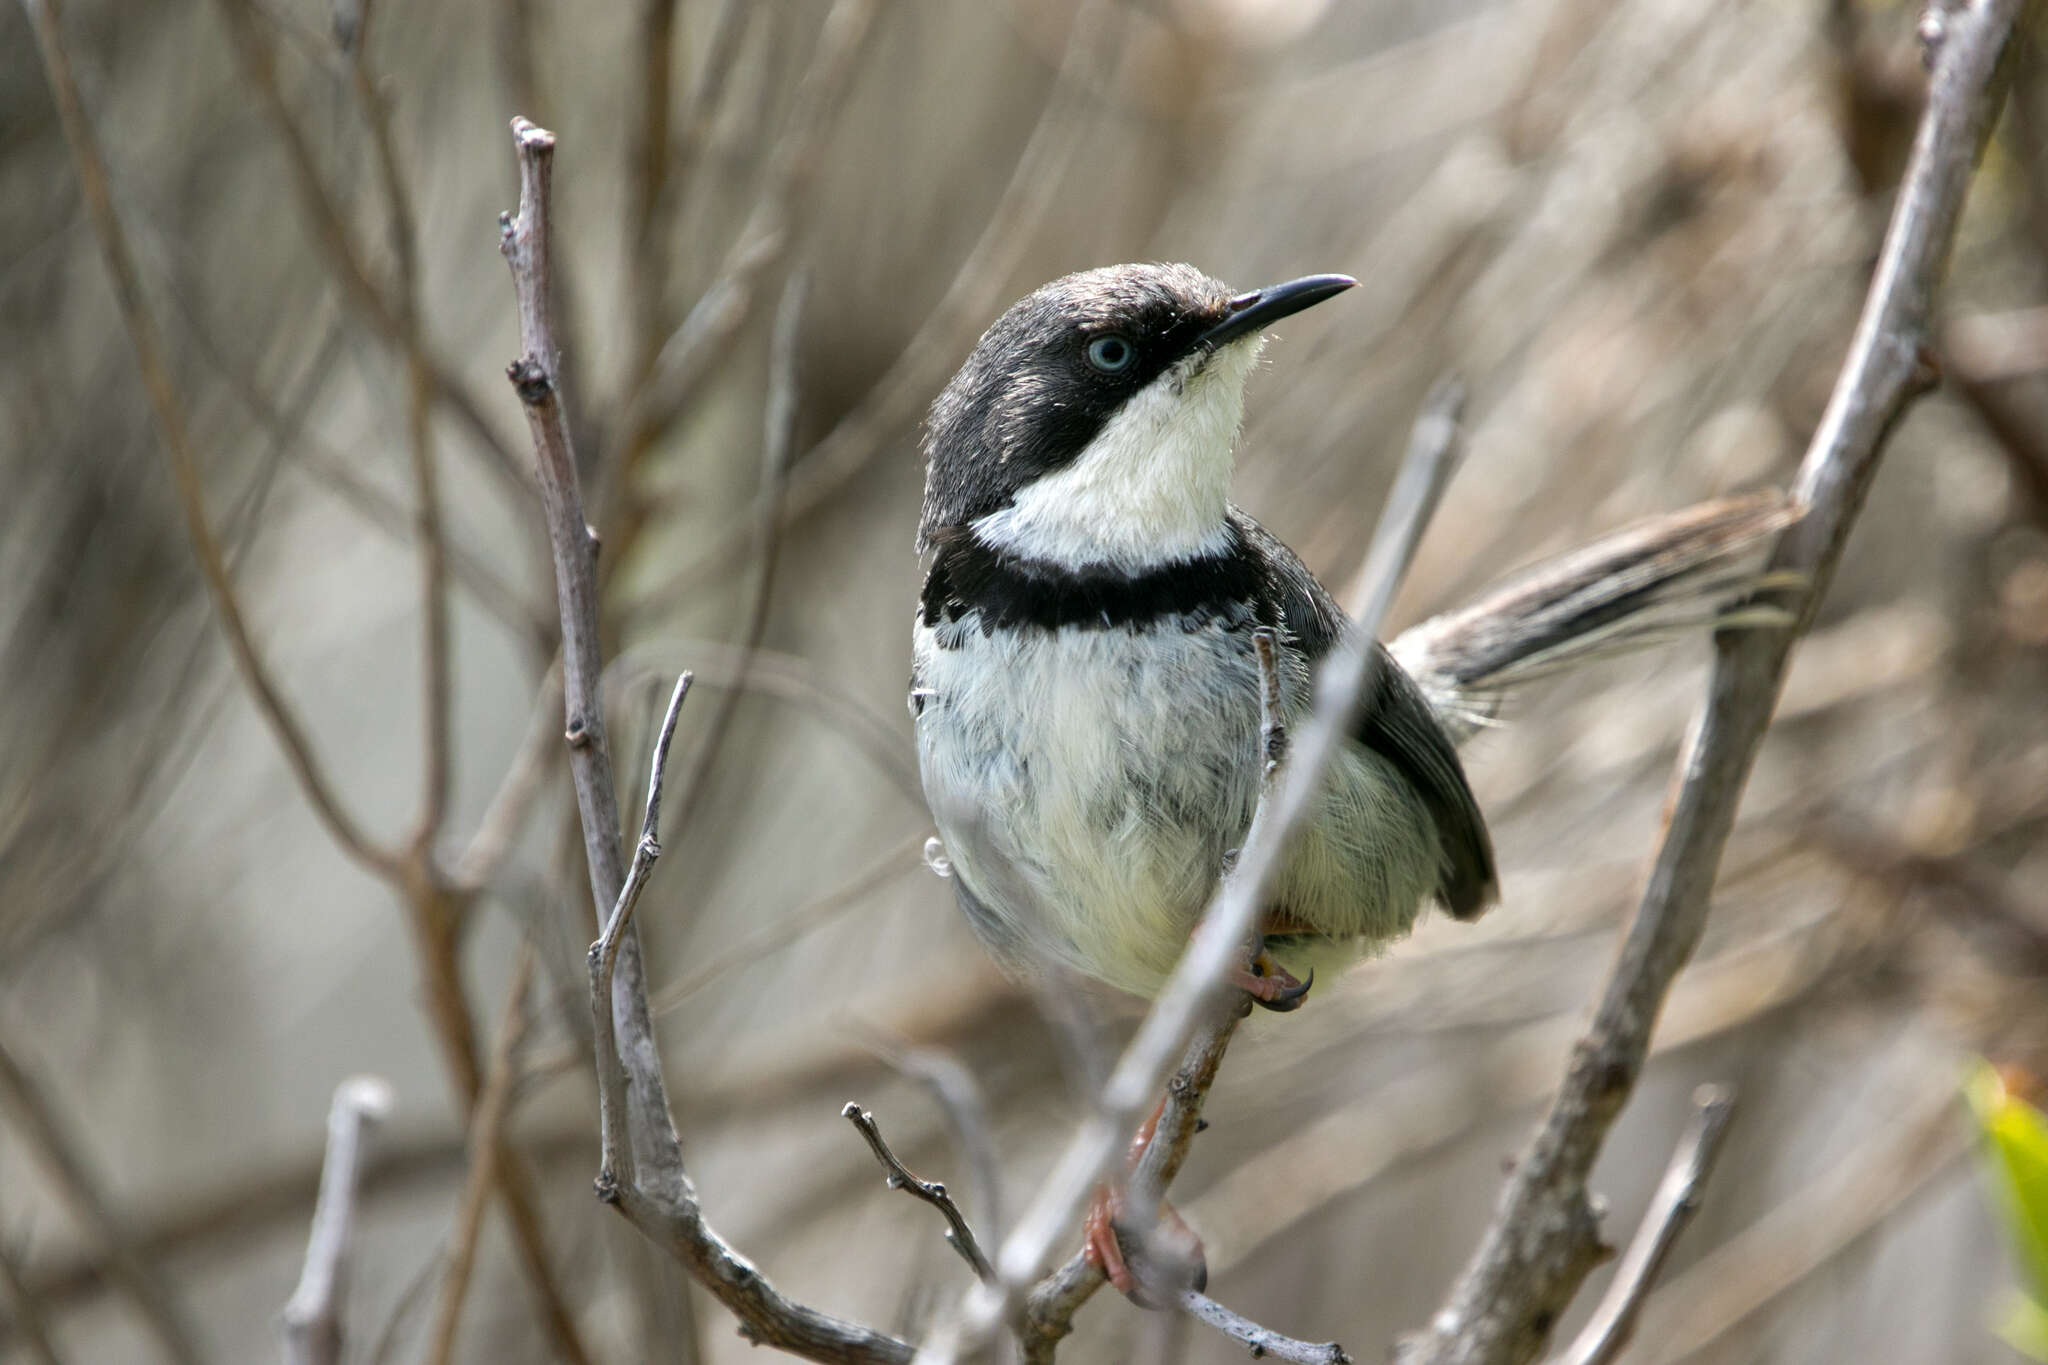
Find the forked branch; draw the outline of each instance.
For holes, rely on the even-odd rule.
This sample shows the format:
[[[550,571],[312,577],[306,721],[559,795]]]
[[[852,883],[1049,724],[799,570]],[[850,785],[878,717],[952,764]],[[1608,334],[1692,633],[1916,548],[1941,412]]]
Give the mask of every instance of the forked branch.
[[[1754,628],[1719,636],[1708,692],[1680,763],[1665,838],[1589,1032],[1575,1046],[1567,1076],[1545,1121],[1517,1163],[1489,1228],[1445,1305],[1398,1353],[1402,1365],[1508,1365],[1533,1359],[1589,1270],[1607,1254],[1586,1186],[1591,1168],[1640,1072],[1665,995],[1699,941],[1718,864],[1797,639],[1814,617],[1891,432],[1911,401],[1930,387],[1934,299],[1975,165],[2010,80],[2007,48],[2026,0],[1974,0],[1930,11],[1920,31],[1932,39],[1930,93],[1858,327],[1823,420],[1812,438],[1793,491],[1807,514],[1781,538],[1768,569],[1804,581],[1805,591],[1781,590],[1793,628]]]
[[[605,932],[590,953],[596,1063],[604,1128],[600,1193],[654,1243],[674,1257],[738,1318],[748,1339],[818,1361],[902,1365],[914,1354],[906,1343],[861,1325],[838,1319],[786,1298],[707,1223],[685,1166],[666,1095],[631,910],[659,847],[656,834],[662,772],[687,679],[677,685],[654,757],[634,876],[628,881],[601,699],[595,540],[587,526],[561,391],[550,288],[552,134],[520,117],[512,123],[521,181],[519,211],[501,219],[501,249],[510,266],[518,302],[522,355],[507,370],[533,433],[561,617],[566,731],[595,909],[605,916]]]

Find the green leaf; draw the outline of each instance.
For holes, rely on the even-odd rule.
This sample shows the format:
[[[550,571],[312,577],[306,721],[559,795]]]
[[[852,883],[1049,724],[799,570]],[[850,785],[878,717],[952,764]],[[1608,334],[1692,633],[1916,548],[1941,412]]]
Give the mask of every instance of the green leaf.
[[[1987,1167],[2000,1197],[2026,1282],[2032,1289],[2034,1313],[2043,1313],[2039,1300],[2048,1299],[2048,1119],[2036,1108],[2011,1094],[1994,1068],[1982,1062],[1965,1083],[1965,1093],[1987,1142]]]
[[[2015,1292],[2010,1295],[1997,1327],[1999,1335],[2016,1350],[2036,1361],[2048,1362],[2048,1309],[2027,1295]]]

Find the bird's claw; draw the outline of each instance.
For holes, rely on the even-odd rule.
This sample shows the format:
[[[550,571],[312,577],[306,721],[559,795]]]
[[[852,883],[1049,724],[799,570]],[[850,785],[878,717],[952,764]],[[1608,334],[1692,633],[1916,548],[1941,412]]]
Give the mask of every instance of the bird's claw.
[[[1084,1223],[1083,1255],[1086,1260],[1100,1269],[1113,1287],[1128,1296],[1136,1290],[1136,1283],[1124,1258],[1114,1222],[1121,1205],[1121,1197],[1107,1185],[1098,1187],[1090,1201]]]
[[[1106,1184],[1095,1189],[1084,1223],[1083,1258],[1100,1268],[1112,1286],[1141,1308],[1156,1309],[1174,1302],[1183,1289],[1205,1290],[1207,1271],[1202,1242],[1169,1205],[1159,1205],[1159,1222],[1147,1244],[1134,1238],[1131,1244],[1137,1248],[1142,1262],[1134,1268],[1116,1223],[1123,1210],[1122,1193]]]
[[[1314,982],[1314,970],[1310,970],[1306,980],[1299,980],[1277,964],[1268,952],[1262,950],[1253,960],[1250,967],[1234,973],[1232,981],[1251,997],[1252,1001],[1264,1008],[1278,1012],[1291,1012],[1301,1006]]]

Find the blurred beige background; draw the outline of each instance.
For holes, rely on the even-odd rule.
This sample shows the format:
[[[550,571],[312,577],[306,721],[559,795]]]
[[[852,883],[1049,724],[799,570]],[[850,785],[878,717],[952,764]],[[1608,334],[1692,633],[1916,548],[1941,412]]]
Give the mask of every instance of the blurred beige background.
[[[1317,270],[1355,273],[1363,288],[1288,323],[1251,391],[1237,497],[1335,583],[1353,573],[1421,394],[1447,369],[1470,381],[1472,444],[1396,610],[1406,625],[1528,560],[1655,510],[1789,478],[1847,342],[1922,88],[1909,8],[1876,0],[1091,0],[741,0],[597,6],[379,0],[355,48],[313,2],[73,4],[63,25],[253,633],[347,808],[376,840],[402,842],[420,802],[424,692],[405,351],[373,324],[300,198],[288,141],[234,39],[252,34],[375,292],[400,279],[370,109],[384,109],[414,224],[421,337],[499,446],[526,459],[525,425],[501,372],[518,347],[495,218],[517,198],[507,119],[523,112],[555,129],[569,391],[607,573],[614,737],[633,809],[650,719],[677,667],[700,670],[673,759],[668,849],[641,910],[684,1140],[712,1218],[789,1293],[909,1333],[965,1280],[928,1210],[891,1193],[838,1108],[863,1101],[914,1168],[981,1202],[938,1106],[876,1055],[902,1040],[953,1050],[988,1093],[1014,1211],[1082,1108],[1046,1023],[984,961],[917,851],[926,833],[904,710],[922,409],[999,308],[1054,274],[1120,259],[1185,259],[1247,288]],[[466,1163],[409,910],[323,831],[233,668],[211,615],[26,18],[0,16],[0,1038],[202,1359],[269,1360],[302,1251],[329,1093],[351,1073],[387,1076],[397,1109],[378,1138],[348,1315],[348,1360],[422,1358]],[[1741,1087],[1739,1127],[1627,1360],[1993,1362],[2014,1358],[1987,1327],[2011,1271],[1975,1180],[1955,1085],[1969,1057],[2048,1069],[2048,845],[2048,314],[2048,87],[2028,74],[1975,187],[1946,298],[1945,386],[1899,429],[1816,635],[1802,650],[1728,857],[1707,943],[1671,998],[1655,1060],[1598,1172],[1617,1240],[1632,1228],[1701,1080]],[[1530,692],[1467,758],[1503,856],[1504,905],[1477,928],[1445,923],[1239,1037],[1176,1203],[1207,1239],[1216,1296],[1267,1323],[1371,1358],[1427,1317],[1464,1260],[1594,993],[1655,836],[1668,768],[1703,674],[1697,642]],[[564,1298],[594,1359],[752,1359],[724,1312],[700,1297],[693,1356],[664,1278],[588,1191],[597,1155],[579,980],[589,918],[565,772],[554,767],[454,939],[467,1010],[487,1051],[522,934],[542,964],[512,1112]],[[531,499],[509,490],[474,422],[445,400],[431,415],[453,583],[452,805],[436,846],[455,863],[533,729],[546,754],[560,703],[542,697],[553,599]],[[0,1109],[1,1354],[99,1363],[166,1358],[93,1223],[66,1199],[19,1101]],[[455,1358],[554,1359],[494,1206]],[[761,531],[763,408],[776,299],[805,270],[796,451],[773,535]],[[1101,1294],[1063,1359],[1233,1361],[1231,1342],[1171,1331]],[[649,51],[673,60],[665,136],[648,136]]]

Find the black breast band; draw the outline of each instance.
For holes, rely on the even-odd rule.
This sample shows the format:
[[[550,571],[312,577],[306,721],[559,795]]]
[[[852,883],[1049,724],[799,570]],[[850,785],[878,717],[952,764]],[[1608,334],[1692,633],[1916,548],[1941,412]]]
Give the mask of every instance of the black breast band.
[[[1211,554],[1135,574],[1109,565],[1092,565],[1078,570],[1022,558],[991,548],[965,528],[937,537],[937,550],[921,596],[921,619],[929,628],[956,622],[973,613],[984,634],[998,628],[1138,629],[1170,617],[1187,626],[1218,619],[1268,622],[1275,615],[1266,592],[1261,557],[1233,523],[1225,547]]]

